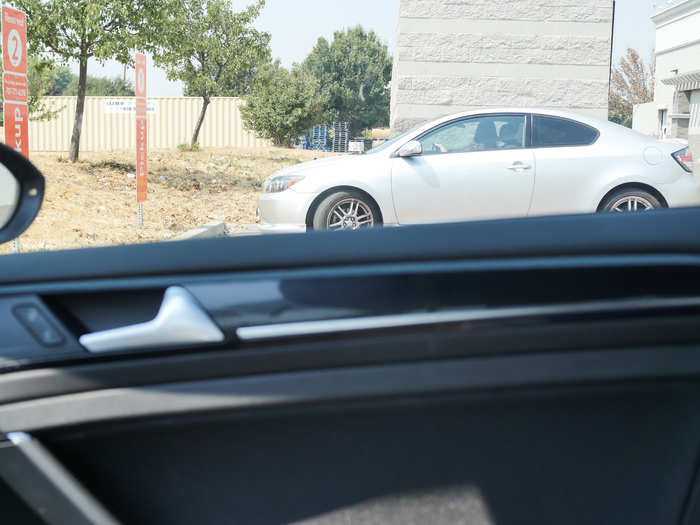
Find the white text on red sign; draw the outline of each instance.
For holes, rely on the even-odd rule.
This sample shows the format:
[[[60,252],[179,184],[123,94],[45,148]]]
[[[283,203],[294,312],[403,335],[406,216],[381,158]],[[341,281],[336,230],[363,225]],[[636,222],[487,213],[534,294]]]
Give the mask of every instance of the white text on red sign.
[[[12,102],[27,102],[28,96],[28,85],[26,76],[12,73],[3,73],[3,97],[5,101]]]

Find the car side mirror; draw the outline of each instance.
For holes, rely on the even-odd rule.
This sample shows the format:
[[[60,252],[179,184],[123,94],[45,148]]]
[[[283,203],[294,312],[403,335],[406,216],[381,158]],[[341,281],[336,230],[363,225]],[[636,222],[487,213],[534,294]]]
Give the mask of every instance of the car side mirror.
[[[398,150],[397,155],[400,157],[410,157],[420,155],[422,154],[422,146],[420,142],[416,140],[412,140],[405,144]]]
[[[43,200],[45,185],[44,177],[34,165],[25,157],[4,144],[0,144],[0,244],[18,237],[22,233],[32,224],[38,213]]]

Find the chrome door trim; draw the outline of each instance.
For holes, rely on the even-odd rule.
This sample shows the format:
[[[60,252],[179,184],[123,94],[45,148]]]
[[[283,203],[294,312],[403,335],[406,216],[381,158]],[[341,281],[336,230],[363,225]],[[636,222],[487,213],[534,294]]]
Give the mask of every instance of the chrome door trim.
[[[619,312],[636,312],[648,310],[687,307],[700,307],[700,297],[689,297],[685,298],[644,298],[596,301],[537,306],[522,306],[498,308],[476,308],[429,312],[417,312],[378,316],[307,321],[238,327],[235,334],[243,341],[261,341],[274,339],[405,327],[415,327],[449,323],[472,322],[532,317]]]

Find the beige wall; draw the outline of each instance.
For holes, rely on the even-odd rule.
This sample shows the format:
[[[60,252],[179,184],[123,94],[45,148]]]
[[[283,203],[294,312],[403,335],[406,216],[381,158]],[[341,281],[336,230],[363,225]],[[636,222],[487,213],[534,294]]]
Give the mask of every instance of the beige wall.
[[[700,34],[698,30],[700,23],[700,0],[688,0],[682,4],[666,10],[656,15],[652,19],[656,25],[656,53],[659,55],[683,48],[700,44]],[[684,73],[683,66],[679,66],[679,74]]]
[[[662,80],[672,78],[676,73],[671,70],[678,69],[679,75],[700,69],[700,38],[697,43],[669,51],[664,51],[656,54],[656,72],[655,95],[655,101],[658,105],[667,107],[670,113],[673,109],[675,92],[675,86],[663,84]]]
[[[394,134],[420,122],[458,111],[491,106],[542,107],[568,109],[607,119],[607,112],[613,0],[400,0],[399,17],[392,83],[391,123]]]
[[[81,139],[81,151],[105,151],[135,148],[135,113],[106,113],[105,100],[119,99],[133,101],[131,97],[87,97]],[[155,113],[148,113],[148,144],[151,149],[171,149],[182,143],[189,143],[201,108],[202,98],[186,97],[172,98],[149,98],[149,104],[155,104]],[[199,142],[202,147],[264,147],[270,144],[266,141],[258,138],[244,129],[238,109],[242,102],[237,98],[222,97],[212,99],[199,135]],[[44,99],[48,106],[60,110],[58,118],[44,122],[30,121],[29,138],[31,151],[45,151],[68,152],[75,113],[76,97],[48,97]]]
[[[693,73],[700,70],[700,0],[687,0],[679,4],[668,8],[653,16],[652,20],[656,27],[656,43],[655,47],[656,77],[654,104],[657,111],[663,109],[667,109],[667,117],[664,126],[667,130],[667,136],[675,138],[688,138],[692,150],[696,152],[700,149],[700,87],[687,85],[679,91],[673,81],[675,77]],[[636,116],[642,116],[635,106],[635,118],[633,128],[646,134],[645,126]]]
[[[659,114],[656,102],[649,102],[649,103],[634,105],[633,110],[633,129],[643,134],[660,138]]]

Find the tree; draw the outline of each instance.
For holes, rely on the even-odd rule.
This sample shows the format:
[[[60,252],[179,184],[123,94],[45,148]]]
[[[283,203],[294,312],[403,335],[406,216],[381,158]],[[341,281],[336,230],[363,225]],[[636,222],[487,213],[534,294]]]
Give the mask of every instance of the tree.
[[[633,105],[650,102],[654,99],[655,65],[647,66],[637,52],[629,47],[625,56],[620,58],[618,65],[614,67],[611,77],[611,87],[609,101],[609,120],[628,127],[632,126]]]
[[[269,139],[277,146],[289,147],[293,139],[301,134],[313,124],[315,119],[319,119],[326,102],[321,94],[319,81],[299,66],[292,67],[291,71],[284,68],[277,61],[261,68],[254,79],[250,93],[244,96],[245,103],[240,110],[243,121],[247,129],[256,132],[259,136]]]
[[[360,25],[345,31],[336,31],[331,44],[324,38],[319,38],[315,47],[303,63],[304,68],[319,80],[321,89],[328,101],[324,117],[329,122],[336,119],[348,121],[352,133],[356,134],[364,128],[389,125],[390,92],[389,87],[392,71],[392,60],[387,47],[373,31],[366,32]]]
[[[28,108],[30,119],[35,120],[50,120],[56,117],[62,108],[58,109],[50,109],[43,100],[43,96],[51,96],[55,94],[56,86],[60,71],[51,61],[34,56],[29,56],[27,66],[27,78],[29,95],[28,98]]]
[[[87,81],[88,60],[93,57],[100,61],[115,59],[123,63],[130,63],[133,48],[145,46],[148,39],[159,36],[161,22],[173,12],[169,4],[171,0],[14,0],[15,5],[28,14],[28,43],[35,53],[47,52],[55,55],[62,61],[77,60],[79,67],[76,108],[69,158],[73,162],[78,160]]]
[[[120,77],[106,78],[88,76],[86,82],[86,96],[135,96],[134,88],[131,82]],[[77,94],[79,85],[79,77],[73,75],[69,83],[61,94],[68,96],[74,96]]]
[[[29,56],[28,63],[28,78],[30,97],[35,95],[40,96],[59,96],[63,95],[66,88],[74,76],[67,66],[59,66],[44,57]]]
[[[55,68],[53,89],[46,95],[51,95],[56,96],[63,95],[67,87],[70,83],[74,76],[66,65]]]
[[[202,97],[202,106],[191,140],[191,146],[195,145],[212,96],[236,96],[245,91],[254,70],[269,59],[269,34],[255,30],[252,25],[264,5],[264,0],[259,0],[241,12],[234,12],[227,0],[182,0],[180,9],[165,32],[162,44],[154,53],[154,62],[165,70],[169,79],[184,81],[187,95]]]
[[[59,94],[55,92],[58,81],[62,74],[62,68],[56,66],[50,61],[34,55],[28,55],[27,76],[29,96],[27,101],[29,116],[30,120],[50,120],[56,117],[62,108],[51,108],[43,101],[43,97]],[[0,92],[0,103],[4,101],[2,92]],[[3,117],[0,122],[5,122]],[[69,75],[70,71],[65,67]]]

